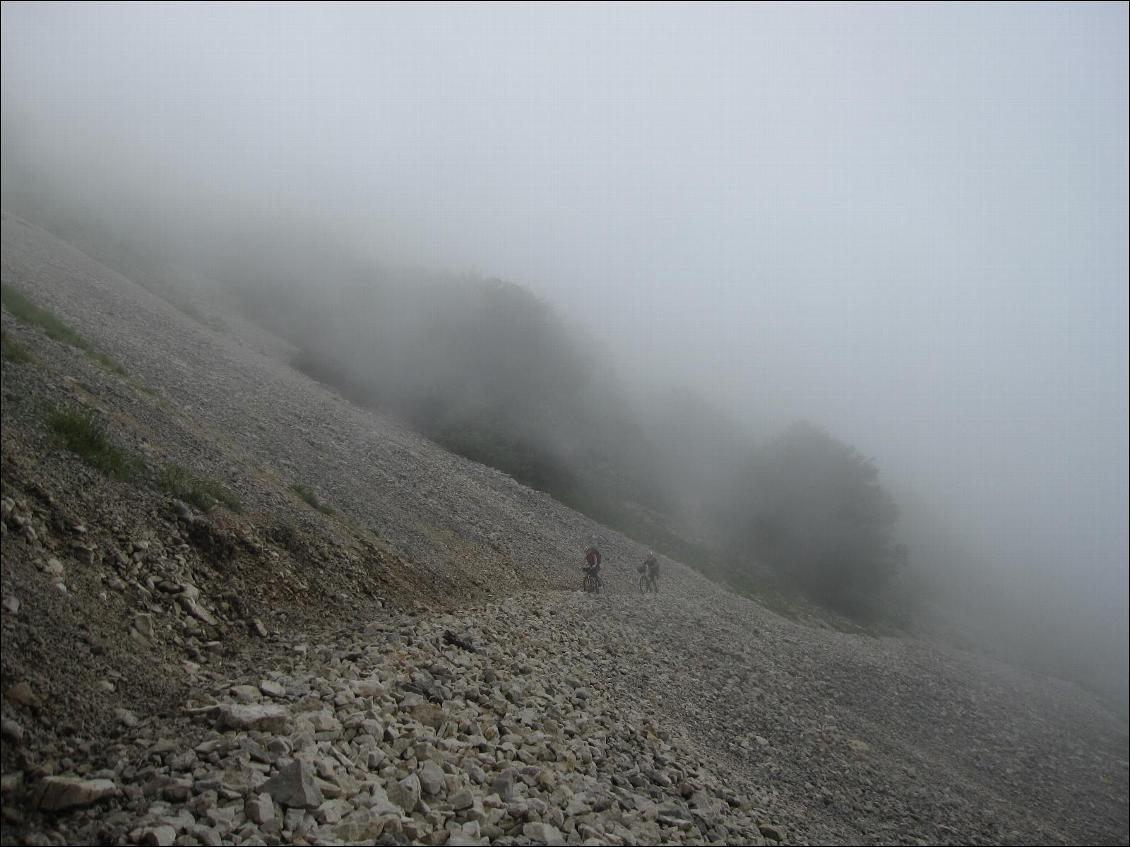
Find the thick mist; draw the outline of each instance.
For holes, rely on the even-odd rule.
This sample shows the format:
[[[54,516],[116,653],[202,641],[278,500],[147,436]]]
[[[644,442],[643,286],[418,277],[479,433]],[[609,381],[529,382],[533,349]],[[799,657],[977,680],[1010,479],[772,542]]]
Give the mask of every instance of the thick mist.
[[[88,6],[3,6],[3,186],[5,206],[69,235],[95,237],[255,292],[284,278],[292,291],[335,292],[379,278],[406,287],[500,277],[533,290],[597,363],[578,364],[595,397],[614,391],[633,409],[625,420],[556,422],[553,455],[574,456],[571,429],[644,434],[680,483],[646,483],[682,494],[681,515],[722,475],[739,443],[766,444],[796,419],[811,420],[872,460],[900,508],[899,532],[924,601],[919,615],[981,647],[1087,682],[1125,702],[1127,655],[1127,426],[1128,154],[1127,11],[1125,5],[951,6],[376,7]],[[674,413],[669,393],[687,389],[684,414]],[[506,362],[502,345],[475,353]]]

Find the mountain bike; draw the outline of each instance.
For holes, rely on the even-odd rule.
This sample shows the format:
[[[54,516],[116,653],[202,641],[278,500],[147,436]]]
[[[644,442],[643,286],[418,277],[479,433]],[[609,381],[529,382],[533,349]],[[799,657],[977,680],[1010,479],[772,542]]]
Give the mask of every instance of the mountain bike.
[[[646,569],[640,569],[639,586],[640,593],[658,593],[658,581],[656,577],[648,573]]]

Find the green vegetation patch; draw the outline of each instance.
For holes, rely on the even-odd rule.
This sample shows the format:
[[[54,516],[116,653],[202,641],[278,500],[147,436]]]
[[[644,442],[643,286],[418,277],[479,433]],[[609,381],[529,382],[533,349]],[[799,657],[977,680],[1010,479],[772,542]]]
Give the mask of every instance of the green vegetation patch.
[[[308,505],[322,513],[328,515],[335,515],[337,511],[327,504],[321,502],[311,489],[301,484],[295,483],[290,488],[303,499]]]
[[[124,480],[132,479],[140,473],[145,464],[139,458],[117,448],[109,440],[101,423],[92,411],[56,410],[47,419],[48,428],[64,447],[80,456],[84,461],[111,477]]]
[[[26,323],[40,327],[51,339],[86,350],[90,347],[89,343],[75,332],[54,314],[48,310],[38,306],[19,291],[4,284],[0,289],[0,300],[14,317]]]
[[[91,359],[108,371],[116,374],[120,376],[125,376],[125,371],[120,364],[110,357],[100,352],[89,349],[85,350]]]
[[[235,494],[221,484],[214,481],[200,478],[181,466],[173,464],[168,466],[162,471],[159,481],[163,489],[170,495],[206,512],[218,504],[222,504],[234,512],[242,512],[242,502]]]
[[[20,344],[6,333],[0,330],[0,355],[5,360],[16,363],[20,363],[33,361],[32,355]]]
[[[11,314],[16,318],[28,324],[39,327],[49,337],[59,342],[82,350],[94,361],[108,371],[121,375],[125,374],[124,369],[110,357],[96,350],[91,343],[72,329],[52,312],[37,305],[17,290],[7,285],[1,285],[0,290],[0,299]]]

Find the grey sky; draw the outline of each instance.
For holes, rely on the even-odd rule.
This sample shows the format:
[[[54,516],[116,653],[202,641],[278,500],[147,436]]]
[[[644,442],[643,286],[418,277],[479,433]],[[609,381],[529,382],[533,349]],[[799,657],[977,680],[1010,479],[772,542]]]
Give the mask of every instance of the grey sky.
[[[499,6],[83,6],[3,6],[3,118],[35,137],[35,155],[95,197],[176,231],[206,207],[231,217],[272,215],[333,221],[383,257],[476,271],[523,282],[591,325],[642,385],[696,382],[737,415],[766,422],[808,416],[875,458],[888,481],[922,493],[1009,578],[1023,569],[1026,591],[1054,587],[1079,610],[1112,612],[1125,634],[1127,553],[1128,22],[1126,4]]]

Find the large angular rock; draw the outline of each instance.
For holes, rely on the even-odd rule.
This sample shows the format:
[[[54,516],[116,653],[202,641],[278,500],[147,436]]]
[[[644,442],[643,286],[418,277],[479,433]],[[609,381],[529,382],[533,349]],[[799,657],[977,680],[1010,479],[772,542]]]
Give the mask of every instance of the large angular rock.
[[[315,780],[313,769],[308,762],[295,760],[281,769],[279,773],[260,786],[260,790],[268,794],[281,805],[297,809],[314,809],[321,805],[325,799]]]
[[[61,562],[56,558],[53,557],[48,559],[43,568],[50,579],[54,582],[60,582],[64,580],[65,576],[65,569]]]
[[[343,799],[330,799],[321,805],[314,813],[315,818],[319,823],[332,826],[354,811],[354,806]]]
[[[245,802],[245,814],[248,819],[261,826],[274,823],[276,819],[274,805],[271,797],[268,793],[264,792],[248,798]]]
[[[450,803],[455,810],[460,811],[472,808],[474,804],[474,796],[469,789],[463,789],[454,794],[450,799]]]
[[[541,822],[523,824],[522,834],[537,844],[552,845],[564,845],[566,839],[559,829],[554,825]]]
[[[135,613],[133,623],[133,628],[139,636],[146,641],[152,642],[156,640],[156,630],[154,616],[149,613]]]
[[[232,686],[229,690],[229,692],[238,704],[250,704],[257,703],[262,699],[262,695],[257,687],[243,684]]]
[[[342,725],[331,712],[317,712],[307,716],[315,733],[329,733],[335,735],[339,735],[342,729]]]
[[[770,823],[758,823],[758,829],[763,837],[776,841],[782,841],[786,838],[783,828],[777,825]]]
[[[8,690],[5,696],[11,703],[22,706],[33,707],[39,705],[41,698],[26,681],[20,681],[11,686]]]
[[[266,695],[279,699],[285,697],[286,693],[285,687],[281,684],[275,681],[265,679],[260,681],[259,686],[259,690]]]
[[[353,690],[357,697],[379,698],[385,695],[385,688],[378,679],[367,679],[354,681],[352,685]]]
[[[338,823],[333,828],[333,833],[339,839],[347,843],[371,843],[381,835],[388,821],[394,819],[394,815],[382,815],[372,810],[361,809],[352,813]]]
[[[433,761],[426,761],[418,772],[419,779],[423,790],[428,796],[437,796],[445,787],[445,782],[443,770]]]
[[[284,706],[272,704],[223,704],[218,708],[217,727],[221,730],[258,730],[266,732],[284,733],[289,730],[291,720],[289,712]]]
[[[52,811],[88,806],[119,793],[118,787],[112,780],[106,779],[85,780],[76,778],[60,777],[46,777],[40,784],[38,803],[40,809]]]
[[[390,801],[401,808],[405,813],[410,814],[415,810],[420,801],[422,789],[421,782],[418,776],[414,773],[403,779],[388,786],[388,796]]]
[[[198,620],[206,624],[214,626],[218,623],[217,619],[206,609],[202,606],[191,596],[187,594],[182,594],[177,598],[181,605],[188,613]]]

